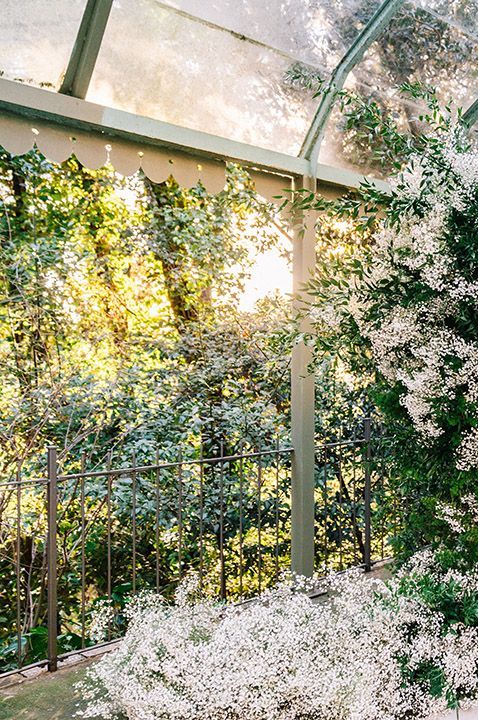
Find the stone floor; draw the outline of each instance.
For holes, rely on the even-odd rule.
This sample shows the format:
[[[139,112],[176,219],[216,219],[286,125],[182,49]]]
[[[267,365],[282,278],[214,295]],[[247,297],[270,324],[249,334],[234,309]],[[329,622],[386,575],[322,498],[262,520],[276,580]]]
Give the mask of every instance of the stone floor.
[[[478,720],[478,705],[473,708],[466,710],[460,711],[458,716],[459,720]],[[450,712],[436,720],[457,720],[457,716],[456,711],[450,711]]]
[[[73,688],[77,682],[84,678],[87,668],[95,659],[91,658],[76,665],[66,666],[54,673],[45,673],[21,683],[15,683],[0,690],[0,720],[72,720],[77,712],[81,707],[81,703]]]

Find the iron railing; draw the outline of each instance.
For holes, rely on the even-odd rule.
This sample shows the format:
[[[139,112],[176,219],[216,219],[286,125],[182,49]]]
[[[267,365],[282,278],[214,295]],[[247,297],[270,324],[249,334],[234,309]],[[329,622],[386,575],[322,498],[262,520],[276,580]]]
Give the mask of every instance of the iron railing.
[[[194,570],[203,593],[239,600],[251,597],[277,581],[282,571],[290,566],[291,519],[290,480],[292,448],[281,446],[278,440],[272,448],[243,447],[231,454],[221,443],[215,456],[206,458],[202,449],[193,457],[181,455],[174,461],[140,465],[133,459],[127,467],[115,467],[109,452],[103,467],[89,469],[84,453],[75,472],[64,473],[65,461],[60,468],[56,447],[48,448],[47,477],[34,480],[22,477],[20,468],[14,480],[0,484],[0,597],[2,604],[0,671],[8,672],[35,662],[54,671],[61,656],[92,645],[88,637],[91,615],[100,598],[115,606],[118,620],[108,626],[108,640],[116,639],[123,631],[121,610],[127,596],[149,587],[170,597],[182,576]],[[360,433],[345,434],[318,444],[316,458],[316,568],[319,573],[362,564],[368,570],[374,560],[385,557],[389,537],[397,531],[398,513],[383,515],[380,502],[389,490],[385,471],[386,459],[379,434],[372,438],[371,423],[367,418]]]

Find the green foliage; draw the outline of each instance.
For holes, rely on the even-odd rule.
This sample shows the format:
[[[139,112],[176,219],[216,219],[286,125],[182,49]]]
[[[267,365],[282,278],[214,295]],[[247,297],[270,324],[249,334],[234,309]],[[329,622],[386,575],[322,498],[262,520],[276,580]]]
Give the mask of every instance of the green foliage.
[[[421,268],[405,270],[390,260],[390,270],[382,276],[377,268],[377,235],[382,228],[398,231],[412,217],[418,223],[435,204],[437,192],[443,193],[445,203],[462,181],[445,154],[451,147],[458,157],[469,150],[470,144],[461,126],[461,113],[448,106],[442,109],[432,89],[409,83],[401,87],[402,92],[427,104],[428,108],[419,118],[424,132],[410,134],[397,127],[396,118],[382,112],[377,104],[366,102],[357,95],[343,92],[338,99],[348,118],[363,129],[363,139],[373,140],[376,154],[384,166],[407,171],[398,175],[389,191],[380,190],[367,181],[357,191],[333,201],[305,193],[295,202],[303,209],[312,208],[321,213],[318,225],[318,263],[309,290],[313,297],[310,312],[317,333],[310,339],[314,344],[316,364],[340,362],[349,373],[360,379],[369,408],[376,407],[385,421],[390,439],[387,463],[395,485],[394,503],[398,497],[405,516],[404,525],[395,542],[397,550],[409,555],[425,543],[443,544],[449,548],[449,562],[473,564],[478,559],[476,521],[463,505],[463,498],[476,495],[475,471],[457,467],[457,452],[466,432],[476,427],[476,403],[468,400],[464,383],[453,392],[438,394],[430,409],[439,430],[436,437],[425,440],[419,435],[403,402],[406,387],[400,379],[392,381],[382,373],[370,336],[397,307],[416,313],[425,326],[427,303],[439,302],[440,294],[420,277]],[[451,255],[456,275],[471,283],[476,280],[476,227],[477,205],[476,190],[471,190],[464,203],[451,207],[444,242]],[[465,297],[449,303],[443,311],[441,326],[473,349],[477,339],[475,305]],[[442,515],[441,506],[451,506],[464,516],[464,527],[458,537]],[[451,353],[446,357],[444,373],[457,373],[463,362]],[[421,173],[419,184],[414,192],[408,191],[409,177],[418,167]]]
[[[478,628],[478,595],[475,584],[466,573],[466,569],[462,572],[451,571],[444,560],[443,547],[436,553],[431,567],[423,569],[419,567],[401,575],[393,592],[393,602],[399,603],[401,599],[415,601],[418,607],[424,608],[439,628],[439,632],[442,637],[458,638]],[[462,701],[473,697],[467,685],[453,689],[447,686],[445,673],[438,656],[435,662],[429,661],[418,662],[407,657],[400,658],[404,682],[426,687],[432,696],[438,698],[445,695],[449,708],[459,708]],[[404,629],[408,637],[412,640],[417,631],[417,622],[410,618]]]
[[[275,243],[277,238],[266,226],[271,207],[258,201],[246,174],[231,166],[225,191],[211,197],[200,184],[186,192],[171,179],[158,186],[140,177],[121,179],[108,168],[88,172],[73,157],[59,168],[33,152],[23,157],[0,156],[0,180],[3,200],[0,231],[2,256],[0,338],[4,394],[0,410],[2,438],[0,456],[2,474],[9,473],[52,442],[79,457],[79,445],[96,461],[112,443],[121,448],[134,436],[136,454],[153,458],[157,448],[199,435],[202,423],[211,424],[219,408],[229,406],[239,425],[249,424],[247,399],[263,394],[267,414],[277,404],[287,407],[286,365],[278,358],[287,340],[285,304],[271,302],[249,318],[236,310],[237,298],[256,252]],[[270,401],[266,373],[276,374],[271,387],[280,386]]]
[[[45,477],[45,446],[56,444],[62,473],[122,467],[176,462],[181,451],[186,464],[182,467],[181,549],[179,545],[178,467],[138,474],[135,480],[137,589],[158,585],[167,597],[172,594],[181,571],[205,569],[204,590],[216,594],[221,586],[232,597],[251,595],[269,583],[290,560],[290,455],[262,457],[260,503],[258,499],[258,460],[230,461],[221,469],[212,463],[199,472],[198,458],[251,450],[289,444],[289,357],[295,334],[288,300],[279,297],[264,299],[251,313],[238,310],[238,299],[256,253],[277,244],[277,222],[269,205],[259,200],[245,171],[230,166],[224,191],[210,196],[200,183],[191,189],[182,188],[171,178],[158,186],[141,176],[120,179],[109,167],[89,172],[73,158],[58,167],[34,151],[25,157],[0,156],[1,240],[0,371],[4,392],[0,401],[0,469],[3,480],[19,472],[24,481]],[[109,496],[106,477],[61,481],[58,522],[59,567],[60,651],[74,649],[86,641],[81,632],[82,619],[89,625],[92,608],[108,595],[108,521],[111,527],[112,602],[119,611],[132,588],[132,527],[133,483],[131,471],[114,479]],[[339,362],[326,360],[317,371],[317,438],[335,443],[344,439],[351,447],[334,446],[325,457],[317,457],[317,559],[339,569],[364,559],[363,454],[353,445],[367,407],[365,386]],[[21,495],[20,549],[17,553],[17,497],[11,487],[0,492],[1,531],[0,600],[5,611],[0,630],[4,667],[17,663],[15,565],[20,562],[21,655],[24,662],[44,657],[46,645],[46,513],[44,485],[24,486]],[[81,491],[85,491],[85,537],[82,533]],[[379,556],[381,549],[378,537],[373,549]],[[116,624],[111,630],[113,637],[123,628]],[[84,586],[81,582],[82,559],[85,563]],[[261,553],[259,573],[259,524]]]
[[[271,230],[271,206],[257,198],[248,175],[237,167],[229,167],[224,191],[210,196],[201,184],[184,190],[171,178],[158,186],[140,175],[122,179],[108,167],[89,172],[74,157],[57,167],[35,151],[19,158],[0,151],[0,349],[2,393],[0,400],[0,474],[3,482],[19,472],[25,481],[45,476],[45,446],[56,444],[63,472],[105,467],[107,450],[114,466],[177,460],[181,449],[191,457],[218,455],[221,443],[225,453],[260,446],[274,447],[278,435],[286,441],[289,407],[288,357],[292,333],[287,301],[279,297],[263,301],[254,312],[244,313],[236,305],[256,253],[277,244],[277,233]],[[21,653],[25,662],[46,656],[45,498],[44,485],[25,486],[21,494],[21,528],[16,523],[17,497],[11,487],[0,489],[1,604],[0,639],[4,667],[14,666],[17,660],[15,563],[20,561]],[[164,471],[161,477],[161,504],[157,516],[160,532],[156,540],[155,476],[139,478],[137,490],[137,582],[155,585],[158,556],[161,588],[171,594],[178,577],[178,471]],[[78,481],[61,485],[59,501],[59,557],[60,651],[65,652],[81,645],[81,493]],[[85,481],[86,508],[85,581],[87,625],[93,604],[107,593],[106,482],[97,478]],[[118,606],[131,590],[131,476],[115,481],[111,499],[113,599]],[[213,568],[210,586],[218,580],[219,472],[204,472],[204,563]],[[255,479],[243,488],[245,594],[257,586],[257,507]],[[183,567],[197,566],[199,537],[198,478],[186,472]],[[224,519],[235,564],[237,556],[239,468],[230,468],[225,492],[232,504]],[[276,507],[270,497],[275,484],[264,467],[263,527],[275,517]],[[274,571],[275,535],[264,530],[264,573]],[[17,551],[17,528],[20,535],[20,555]]]

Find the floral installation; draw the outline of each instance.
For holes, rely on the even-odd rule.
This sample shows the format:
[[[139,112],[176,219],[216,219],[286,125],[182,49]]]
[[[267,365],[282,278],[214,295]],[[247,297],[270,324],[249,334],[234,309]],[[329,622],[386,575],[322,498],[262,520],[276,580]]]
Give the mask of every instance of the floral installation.
[[[400,386],[400,402],[407,412],[418,435],[427,443],[443,434],[454,405],[463,406],[468,421],[461,428],[455,456],[457,469],[466,470],[478,467],[478,403],[478,330],[469,326],[478,311],[478,266],[466,261],[475,240],[478,185],[478,151],[469,148],[458,129],[443,138],[441,151],[411,158],[406,169],[393,184],[389,207],[393,210],[377,222],[370,245],[364,251],[362,259],[355,257],[356,272],[348,285],[329,295],[328,301],[313,309],[312,315],[319,333],[344,332],[344,326],[353,322],[364,342],[368,345],[379,373],[390,385]],[[403,209],[398,218],[394,212],[398,207]]]
[[[300,208],[311,208],[320,213],[317,225],[317,266],[308,287],[310,316],[315,329],[307,340],[314,349],[318,366],[339,360],[350,373],[360,378],[367,390],[366,412],[377,412],[387,435],[386,458],[391,490],[377,501],[384,509],[388,504],[403,508],[403,524],[392,542],[395,550],[409,555],[425,544],[449,543],[450,553],[458,538],[439,510],[444,503],[459,514],[463,496],[472,496],[478,502],[476,475],[478,467],[478,149],[460,112],[450,107],[441,108],[431,89],[411,85],[401,89],[429,107],[417,120],[415,134],[401,132],[392,118],[383,116],[378,107],[346,94],[350,117],[360,117],[368,134],[377,140],[387,166],[395,168],[397,174],[384,189],[368,181],[346,196],[331,200],[305,192],[296,201]],[[458,562],[466,559],[470,566],[478,562],[478,527],[465,512],[455,554]]]
[[[423,718],[473,700],[478,692],[478,574],[443,570],[434,554],[427,550],[415,556],[390,582],[371,578],[358,569],[322,580],[324,595],[318,603],[308,596],[309,581],[286,580],[247,605],[223,605],[191,595],[191,582],[182,588],[174,605],[166,604],[158,595],[145,595],[133,601],[128,610],[129,626],[121,643],[89,671],[89,678],[79,687],[88,704],[81,717],[124,718],[131,720],[353,720],[393,720],[406,717]],[[451,602],[455,605],[455,621],[448,619],[444,605]]]
[[[401,442],[393,489],[406,501],[402,534],[409,559],[386,583],[356,570],[322,579],[320,601],[310,599],[309,581],[291,577],[246,605],[226,605],[199,598],[194,581],[182,586],[173,605],[152,594],[139,597],[127,607],[128,629],[116,648],[93,667],[80,690],[88,706],[80,714],[85,718],[153,720],[426,720],[452,707],[458,709],[478,700],[478,501],[475,478],[478,461],[478,152],[468,139],[463,122],[447,108],[443,115],[432,95],[411,86],[407,90],[430,103],[430,114],[424,117],[432,132],[404,137],[368,103],[361,106],[360,115],[371,135],[381,136],[388,151],[408,162],[387,192],[365,182],[356,194],[330,202],[305,191],[295,203],[321,211],[317,272],[308,289],[312,297],[310,312],[317,331],[311,342],[324,363],[327,355],[342,362],[344,371],[366,376],[375,402]],[[106,611],[94,627],[111,621]],[[426,540],[431,548],[416,553]]]

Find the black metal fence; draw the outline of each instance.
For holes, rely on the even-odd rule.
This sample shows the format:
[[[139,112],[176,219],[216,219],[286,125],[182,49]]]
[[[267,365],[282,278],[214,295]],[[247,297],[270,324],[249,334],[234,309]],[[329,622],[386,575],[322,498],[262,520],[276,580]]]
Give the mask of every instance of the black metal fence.
[[[88,637],[92,613],[100,600],[107,600],[117,611],[117,620],[108,627],[108,640],[119,636],[123,631],[121,609],[128,596],[148,587],[171,597],[181,577],[194,570],[204,593],[232,599],[249,598],[277,581],[282,571],[290,566],[291,522],[290,480],[292,449],[276,442],[273,448],[241,448],[233,454],[225,452],[221,444],[215,457],[205,457],[200,449],[195,457],[179,456],[177,461],[140,465],[134,461],[127,467],[115,467],[109,454],[102,468],[89,469],[84,455],[78,471],[68,473],[59,467],[56,448],[48,448],[47,477],[36,480],[24,479],[19,469],[14,480],[0,484],[0,596],[3,608],[0,623],[0,672],[7,672],[34,662],[56,669],[59,656],[92,645]],[[361,431],[318,445],[316,459],[316,566],[318,573],[358,565],[369,566],[388,553],[387,543],[397,530],[398,512],[384,514],[382,499],[390,492],[386,475],[386,458],[379,433],[372,437],[370,420],[366,420]]]

